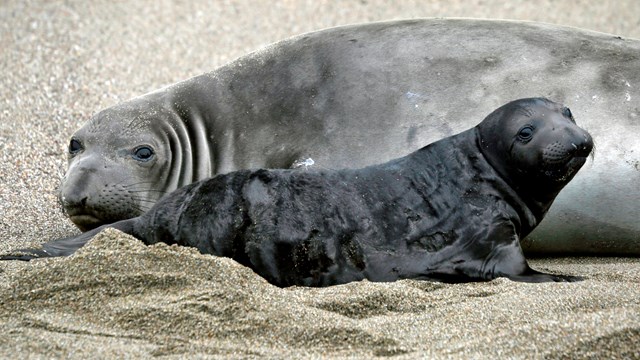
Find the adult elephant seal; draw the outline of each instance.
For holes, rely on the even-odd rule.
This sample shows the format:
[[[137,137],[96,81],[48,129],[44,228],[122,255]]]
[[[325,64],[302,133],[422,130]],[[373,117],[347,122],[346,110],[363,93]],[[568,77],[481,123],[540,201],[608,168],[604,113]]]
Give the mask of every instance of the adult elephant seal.
[[[404,278],[433,279],[453,282],[487,280],[502,277],[525,282],[574,281],[576,277],[541,273],[529,268],[519,243],[542,219],[561,189],[570,181],[585,162],[593,146],[590,135],[576,125],[569,109],[545,99],[522,99],[507,104],[487,116],[478,126],[431,144],[409,155],[383,164],[356,170],[243,170],[217,176],[182,188],[161,200],[147,214],[110,225],[151,244],[159,242],[196,247],[203,253],[230,257],[251,268],[276,286],[325,286],[367,279],[374,281],[392,281]],[[103,227],[76,237],[45,244],[43,250],[28,250],[23,259],[42,256],[69,255]]]
[[[526,251],[550,253],[565,252],[640,255],[640,153],[639,149],[640,42],[602,34],[535,23],[467,20],[415,20],[340,27],[298,36],[241,58],[214,71],[101,111],[71,138],[69,169],[60,187],[60,199],[72,221],[83,230],[141,214],[165,194],[187,184],[218,174],[245,168],[283,168],[315,162],[316,167],[333,169],[366,166],[399,157],[425,144],[474,126],[472,122],[511,98],[543,95],[577,108],[583,125],[599,140],[598,156],[587,165],[590,169],[574,181],[557,200],[547,220],[522,243]]]

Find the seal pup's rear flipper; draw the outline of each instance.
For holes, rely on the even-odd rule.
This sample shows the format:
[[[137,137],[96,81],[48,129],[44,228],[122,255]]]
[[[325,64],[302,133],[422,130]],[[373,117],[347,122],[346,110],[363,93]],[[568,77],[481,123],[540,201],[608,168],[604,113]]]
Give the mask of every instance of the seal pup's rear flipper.
[[[92,238],[101,231],[107,228],[113,228],[131,234],[133,230],[133,225],[137,218],[117,222],[113,224],[105,225],[79,235],[64,238],[51,241],[43,244],[41,249],[20,249],[14,250],[9,254],[0,256],[0,260],[14,260],[29,261],[34,259],[43,258],[69,256],[85,245]]]

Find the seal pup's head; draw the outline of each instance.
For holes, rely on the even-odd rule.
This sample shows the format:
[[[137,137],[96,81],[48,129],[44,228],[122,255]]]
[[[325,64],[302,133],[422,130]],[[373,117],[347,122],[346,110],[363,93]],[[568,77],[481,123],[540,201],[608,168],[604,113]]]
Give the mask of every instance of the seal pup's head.
[[[593,141],[589,133],[578,126],[569,108],[544,98],[529,98],[512,101],[497,109],[489,115],[477,126],[479,143],[484,156],[503,178],[521,194],[526,194],[528,198],[544,203],[552,201],[560,190],[573,178],[593,149]]]

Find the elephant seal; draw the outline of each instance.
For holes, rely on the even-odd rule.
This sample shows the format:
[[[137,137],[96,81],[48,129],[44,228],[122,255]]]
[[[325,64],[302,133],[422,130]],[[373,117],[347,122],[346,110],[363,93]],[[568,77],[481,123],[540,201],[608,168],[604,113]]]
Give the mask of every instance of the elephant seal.
[[[640,81],[640,41],[570,28],[527,22],[443,19],[428,19],[365,24],[334,28],[294,37],[243,57],[221,68],[100,111],[72,136],[69,146],[69,167],[60,187],[60,200],[73,222],[82,230],[142,214],[166,194],[182,186],[220,173],[251,168],[286,168],[315,163],[312,167],[333,169],[361,167],[396,158],[436,140],[474,126],[474,121],[509,99],[534,95],[549,97],[578,109],[582,125],[598,140],[598,157],[588,164],[589,171],[579,175],[556,200],[547,220],[522,242],[525,251],[543,253],[582,253],[640,255],[640,153],[638,149]]]
[[[132,235],[149,245],[160,242],[195,247],[203,253],[229,257],[249,267],[275,285],[327,286],[365,279],[372,281],[392,281],[405,278],[437,280],[451,282],[488,280],[500,277],[529,282],[574,281],[576,277],[542,273],[529,268],[520,246],[520,239],[532,231],[543,218],[560,190],[570,181],[585,162],[593,147],[591,136],[576,124],[569,109],[543,98],[515,100],[492,112],[476,127],[426,146],[407,156],[381,164],[354,170],[243,170],[221,175],[186,186],[165,197],[143,216],[108,225]],[[24,250],[23,261],[34,257],[69,255],[104,227],[77,236],[45,244],[43,250]]]

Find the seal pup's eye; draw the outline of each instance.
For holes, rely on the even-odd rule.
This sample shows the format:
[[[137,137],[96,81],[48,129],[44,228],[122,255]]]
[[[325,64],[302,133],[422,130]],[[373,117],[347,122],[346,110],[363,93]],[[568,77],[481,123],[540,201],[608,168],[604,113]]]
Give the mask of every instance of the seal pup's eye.
[[[523,141],[527,141],[531,139],[534,131],[534,129],[531,125],[527,125],[525,126],[519,130],[518,135],[517,135],[519,139]]]
[[[571,121],[575,123],[575,121],[572,114],[570,109],[568,107],[564,107],[562,111],[562,114],[566,117],[570,119]]]
[[[70,143],[68,148],[69,154],[74,155],[83,150],[83,147],[79,140],[73,139],[71,139]]]
[[[142,146],[136,149],[135,148],[134,154],[133,156],[136,160],[145,162],[150,160],[153,157],[154,153],[153,149],[147,146]]]

